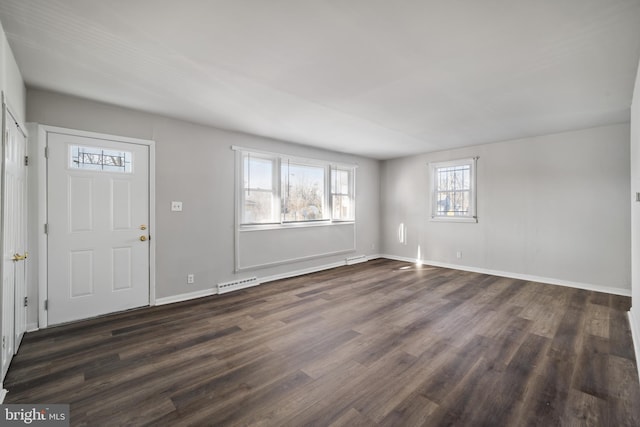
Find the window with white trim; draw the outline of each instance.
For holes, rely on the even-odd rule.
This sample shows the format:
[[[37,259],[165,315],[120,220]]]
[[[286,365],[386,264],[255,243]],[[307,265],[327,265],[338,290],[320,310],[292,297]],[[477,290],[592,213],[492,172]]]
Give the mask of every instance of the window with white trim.
[[[342,222],[355,220],[355,165],[342,165],[311,159],[303,159],[275,154],[241,150],[234,147],[239,153],[239,174],[241,186],[238,190],[239,201],[238,206],[238,217],[240,226],[280,225]]]
[[[273,223],[277,222],[277,213],[276,205],[278,204],[277,189],[275,158],[263,155],[247,153],[242,156],[242,175],[243,179],[242,198],[242,213],[241,222],[244,224],[258,224]]]
[[[354,184],[353,180],[354,178],[353,170],[342,168],[331,168],[331,194],[332,218],[337,221],[350,221],[354,220],[354,198],[353,194]]]
[[[477,222],[476,209],[476,177],[475,177],[477,158],[464,159],[430,164],[430,172],[432,184],[431,193],[432,220],[447,221],[460,221]]]
[[[287,160],[281,164],[281,197],[282,203],[281,210],[282,222],[299,222],[324,220],[329,219],[328,213],[325,207],[326,203],[325,190],[325,177],[326,167]]]

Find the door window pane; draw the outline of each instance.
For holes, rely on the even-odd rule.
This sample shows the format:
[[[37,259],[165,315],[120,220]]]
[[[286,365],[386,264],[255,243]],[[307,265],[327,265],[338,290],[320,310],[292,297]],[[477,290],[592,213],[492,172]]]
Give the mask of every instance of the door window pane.
[[[85,147],[72,145],[69,150],[70,154],[69,163],[70,168],[87,170],[111,172],[132,173],[132,153],[130,152],[94,147]]]

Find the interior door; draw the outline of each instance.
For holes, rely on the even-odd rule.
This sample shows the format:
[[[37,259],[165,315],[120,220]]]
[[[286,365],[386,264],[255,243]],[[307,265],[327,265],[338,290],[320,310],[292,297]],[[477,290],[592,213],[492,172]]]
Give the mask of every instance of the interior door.
[[[27,248],[27,199],[27,142],[26,136],[14,121],[11,132],[10,144],[15,152],[11,162],[15,173],[13,177],[14,208],[12,214],[16,227],[12,230],[15,240],[14,269],[14,352],[16,354],[26,330],[27,310],[26,306],[27,286],[27,259],[28,255]]]
[[[59,133],[48,133],[47,141],[48,253],[48,324],[52,325],[148,305],[149,299],[149,146]]]
[[[6,374],[12,357],[18,347],[26,328],[26,309],[24,303],[24,298],[26,294],[26,269],[25,264],[27,256],[26,247],[26,202],[26,137],[7,108],[3,105],[4,131],[2,153],[2,243],[3,253],[2,276],[2,378]]]

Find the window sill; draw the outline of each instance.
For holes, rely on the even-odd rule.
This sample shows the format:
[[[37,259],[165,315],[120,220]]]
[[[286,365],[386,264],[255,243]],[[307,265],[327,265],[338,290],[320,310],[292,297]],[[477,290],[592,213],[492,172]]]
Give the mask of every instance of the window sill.
[[[477,223],[478,221],[477,217],[466,217],[444,216],[432,216],[430,220],[434,222],[458,222],[473,223]]]
[[[302,222],[281,223],[259,224],[240,225],[237,229],[241,232],[260,231],[266,230],[299,228],[320,227],[355,224],[355,220],[347,221],[332,221],[328,220],[326,221]]]

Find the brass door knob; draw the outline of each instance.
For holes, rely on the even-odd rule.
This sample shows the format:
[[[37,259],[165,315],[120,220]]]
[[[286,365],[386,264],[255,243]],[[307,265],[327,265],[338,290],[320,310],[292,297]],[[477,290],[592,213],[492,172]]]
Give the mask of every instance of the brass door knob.
[[[23,255],[21,255],[17,253],[13,255],[12,260],[15,261],[19,261],[24,260],[27,258],[28,254],[26,253]]]
[[[141,236],[140,237],[140,241],[146,241],[147,239],[147,237],[143,235]]]

